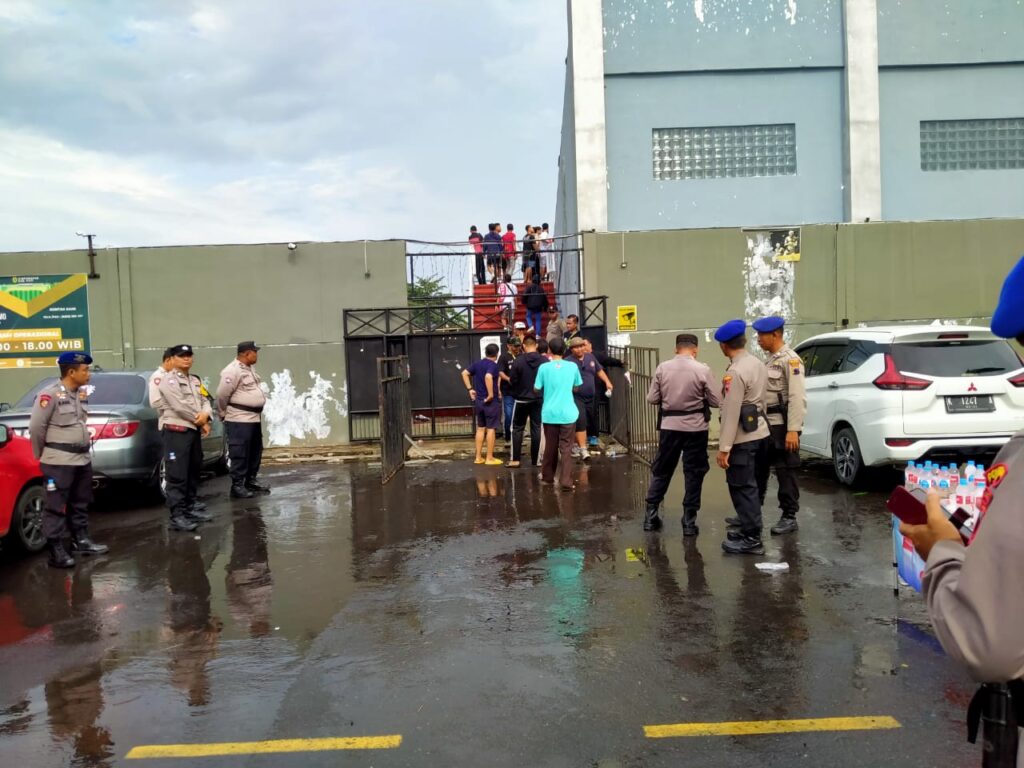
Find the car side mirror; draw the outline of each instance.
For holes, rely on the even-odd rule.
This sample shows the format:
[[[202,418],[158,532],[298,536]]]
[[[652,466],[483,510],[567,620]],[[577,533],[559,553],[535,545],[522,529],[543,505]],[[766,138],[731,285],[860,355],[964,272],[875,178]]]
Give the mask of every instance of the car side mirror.
[[[10,433],[9,429],[7,425],[0,425],[0,447],[4,446],[10,442]]]
[[[4,402],[0,403],[0,412],[2,412],[7,411],[11,409],[11,404],[8,402]]]

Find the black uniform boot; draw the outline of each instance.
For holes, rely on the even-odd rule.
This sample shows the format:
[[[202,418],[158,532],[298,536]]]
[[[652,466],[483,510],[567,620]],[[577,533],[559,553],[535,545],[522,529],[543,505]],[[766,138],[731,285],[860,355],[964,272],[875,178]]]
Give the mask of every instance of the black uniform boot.
[[[168,528],[173,531],[191,532],[197,529],[197,523],[187,518],[184,514],[177,512],[173,512],[169,522]]]
[[[653,504],[647,504],[643,524],[643,531],[654,531],[659,530],[662,526],[662,522],[658,512],[658,506]]]
[[[189,507],[184,513],[183,517],[188,520],[198,523],[210,522],[214,516],[206,512],[205,513],[206,506],[201,504]]]
[[[798,530],[798,524],[796,518],[783,515],[777,523],[771,527],[770,531],[772,535],[782,535],[794,532]]]
[[[725,518],[725,522],[727,526],[734,527],[738,527],[742,524],[739,518],[735,516]]]
[[[268,487],[260,484],[254,479],[246,480],[245,487],[252,492],[258,494],[270,494],[272,490]]]
[[[243,485],[239,484],[233,484],[229,493],[231,498],[238,498],[247,499],[255,497],[255,493]]]
[[[69,568],[74,567],[75,561],[66,550],[62,541],[58,540],[48,540],[47,547],[49,552],[48,565],[54,568]]]
[[[763,555],[765,551],[761,538],[748,535],[743,535],[741,538],[734,540],[728,538],[722,542],[722,548],[726,553],[736,554]]]
[[[189,508],[191,512],[204,512],[208,509],[207,505],[203,502],[197,499],[195,499],[190,503]]]
[[[731,541],[738,541],[744,537],[741,530],[737,528],[727,530],[727,539]]]
[[[696,523],[697,515],[696,511],[692,511],[684,510],[684,514],[682,520],[683,535],[689,537],[699,535],[699,528]]]
[[[95,543],[89,537],[87,531],[82,531],[72,535],[70,548],[72,552],[85,556],[106,554],[109,550],[108,546]]]

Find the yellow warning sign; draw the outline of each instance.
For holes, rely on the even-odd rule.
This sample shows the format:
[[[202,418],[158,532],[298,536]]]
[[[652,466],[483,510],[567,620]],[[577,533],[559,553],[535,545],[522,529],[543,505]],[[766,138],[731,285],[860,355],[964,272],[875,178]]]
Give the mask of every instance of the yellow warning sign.
[[[617,330],[620,332],[637,331],[637,305],[619,305],[617,308]]]

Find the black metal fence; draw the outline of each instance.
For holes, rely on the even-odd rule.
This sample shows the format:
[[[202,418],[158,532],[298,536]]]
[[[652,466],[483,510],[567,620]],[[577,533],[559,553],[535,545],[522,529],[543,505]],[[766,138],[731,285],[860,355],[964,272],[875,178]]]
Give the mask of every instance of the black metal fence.
[[[414,439],[471,436],[475,430],[471,403],[467,398],[461,375],[463,370],[481,357],[486,342],[503,340],[505,336],[501,329],[475,329],[469,326],[472,313],[481,309],[471,304],[451,303],[434,306],[344,310],[346,372],[350,406],[349,425],[351,442],[374,441],[382,438],[377,381],[379,377],[377,358],[405,356],[409,366],[409,402],[411,410],[411,435]],[[592,297],[580,300],[582,332],[600,350],[606,338],[606,297]]]
[[[379,403],[379,426],[381,450],[382,482],[387,483],[403,466],[407,455],[407,438],[412,432],[412,424],[410,400],[410,379],[408,358],[404,356],[382,357],[377,358]]]
[[[609,431],[616,440],[628,449],[635,458],[648,465],[652,463],[657,452],[658,438],[657,408],[647,403],[646,396],[659,361],[659,352],[656,348],[608,346],[608,354],[623,361],[624,368],[608,369],[616,392],[609,405]]]

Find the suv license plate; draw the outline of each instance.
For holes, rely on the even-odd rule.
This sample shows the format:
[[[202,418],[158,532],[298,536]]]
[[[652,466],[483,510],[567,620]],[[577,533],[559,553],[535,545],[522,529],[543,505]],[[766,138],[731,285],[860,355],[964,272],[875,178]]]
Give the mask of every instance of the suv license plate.
[[[949,396],[945,397],[945,402],[947,413],[953,413],[992,412],[996,410],[992,395],[983,395],[981,396]]]

